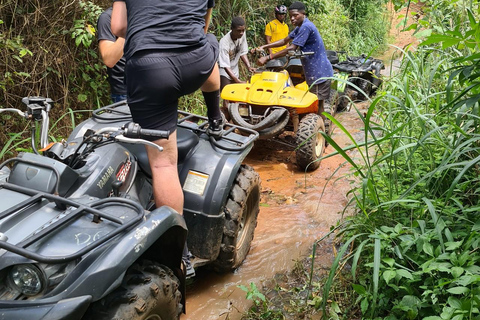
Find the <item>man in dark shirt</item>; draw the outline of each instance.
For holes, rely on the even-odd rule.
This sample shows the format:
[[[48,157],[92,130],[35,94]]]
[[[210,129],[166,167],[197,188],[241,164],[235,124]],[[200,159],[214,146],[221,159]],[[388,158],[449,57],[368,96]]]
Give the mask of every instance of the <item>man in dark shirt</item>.
[[[292,3],[289,8],[289,12],[291,23],[295,28],[286,38],[261,46],[257,49],[264,49],[288,45],[286,48],[280,51],[258,59],[258,64],[263,65],[271,59],[276,59],[284,56],[290,51],[299,48],[306,52],[313,52],[313,55],[306,56],[301,59],[305,74],[305,78],[311,92],[317,95],[319,102],[319,115],[324,111],[324,100],[329,98],[331,80],[324,78],[333,77],[333,69],[331,64],[328,59],[323,41],[316,26],[306,17],[304,4],[298,1]]]
[[[218,43],[214,35],[205,33],[208,21],[207,10],[215,5],[213,0],[168,1],[162,0],[114,0],[112,16],[112,30],[115,35],[126,38],[124,52],[127,61],[125,71],[128,97],[127,98],[133,121],[139,123],[142,128],[168,130],[172,133],[168,140],[163,139],[152,141],[163,148],[163,152],[151,147],[147,147],[147,153],[152,171],[155,202],[157,207],[167,205],[182,214],[184,197],[177,170],[177,162],[178,158],[176,132],[178,99],[182,96],[193,92],[201,87],[203,89],[208,111],[210,133],[216,131],[223,122],[219,106],[219,80],[215,76],[218,72],[217,60],[218,54]],[[212,74],[214,79],[209,79]]]
[[[126,88],[124,81],[125,58],[123,56],[123,50],[125,39],[114,35],[111,30],[111,20],[112,8],[110,7],[101,14],[97,22],[97,35],[99,46],[100,55],[107,68],[108,81],[110,85],[112,102],[118,102],[126,99]]]

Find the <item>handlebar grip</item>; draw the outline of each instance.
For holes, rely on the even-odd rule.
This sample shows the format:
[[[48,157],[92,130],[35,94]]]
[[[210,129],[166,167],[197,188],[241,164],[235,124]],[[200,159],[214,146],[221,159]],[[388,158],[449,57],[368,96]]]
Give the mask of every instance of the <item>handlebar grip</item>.
[[[142,129],[139,124],[131,122],[125,126],[125,131],[123,135],[128,138],[151,140],[153,140],[151,138],[163,139],[167,139],[170,135],[170,131],[168,130]]]

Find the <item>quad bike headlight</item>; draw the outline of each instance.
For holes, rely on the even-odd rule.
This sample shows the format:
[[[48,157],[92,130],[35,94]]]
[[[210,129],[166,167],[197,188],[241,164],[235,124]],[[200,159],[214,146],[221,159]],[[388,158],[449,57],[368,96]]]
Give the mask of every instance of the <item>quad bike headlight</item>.
[[[9,277],[12,285],[19,291],[23,294],[27,296],[33,296],[38,294],[43,291],[44,286],[45,282],[45,278],[43,274],[40,269],[33,265],[25,264],[17,265],[12,268],[9,273]]]

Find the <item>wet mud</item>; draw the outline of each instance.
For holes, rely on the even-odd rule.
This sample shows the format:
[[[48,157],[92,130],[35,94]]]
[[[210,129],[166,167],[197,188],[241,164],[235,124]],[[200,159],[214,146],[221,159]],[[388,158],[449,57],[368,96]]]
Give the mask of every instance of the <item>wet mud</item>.
[[[182,316],[181,320],[240,319],[242,314],[250,307],[251,302],[245,299],[246,293],[237,286],[241,285],[249,286],[252,282],[260,288],[263,281],[292,269],[296,262],[311,254],[313,243],[327,234],[332,226],[337,224],[348,201],[346,195],[355,179],[350,173],[350,166],[338,155],[323,160],[319,169],[307,173],[301,172],[295,164],[295,154],[293,148],[271,140],[257,142],[245,161],[257,171],[261,178],[262,194],[258,222],[250,251],[245,261],[233,274],[218,274],[205,268],[197,270],[196,280],[187,289],[187,314]],[[363,124],[354,108],[348,112],[339,113],[335,116],[358,142],[363,139]],[[316,255],[327,265],[333,260],[332,248],[328,241],[317,247]],[[338,128],[334,128],[332,138],[341,146],[352,145],[347,135]],[[332,154],[335,150],[329,145],[324,154]],[[361,112],[365,112],[366,103],[357,105]]]

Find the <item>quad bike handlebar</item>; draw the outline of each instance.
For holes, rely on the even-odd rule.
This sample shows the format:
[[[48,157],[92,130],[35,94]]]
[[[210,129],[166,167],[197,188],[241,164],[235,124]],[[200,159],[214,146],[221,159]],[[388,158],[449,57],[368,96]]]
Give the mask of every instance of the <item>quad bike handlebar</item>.
[[[85,137],[88,138],[88,142],[99,145],[107,141],[115,142],[115,141],[132,144],[141,144],[150,146],[156,148],[160,151],[163,151],[163,148],[148,140],[167,139],[170,135],[170,131],[146,129],[142,129],[139,124],[130,122],[120,127],[104,127],[94,132],[90,131],[85,134]],[[41,122],[40,145],[44,150],[49,145],[48,140],[49,121],[48,114],[52,107],[53,102],[50,98],[34,97],[26,97],[21,100],[27,107],[26,112],[16,108],[0,108],[0,113],[7,112],[13,112],[25,119]],[[34,152],[38,154],[35,145],[35,125],[32,123],[32,128],[31,145]],[[94,136],[96,138],[90,138]]]

